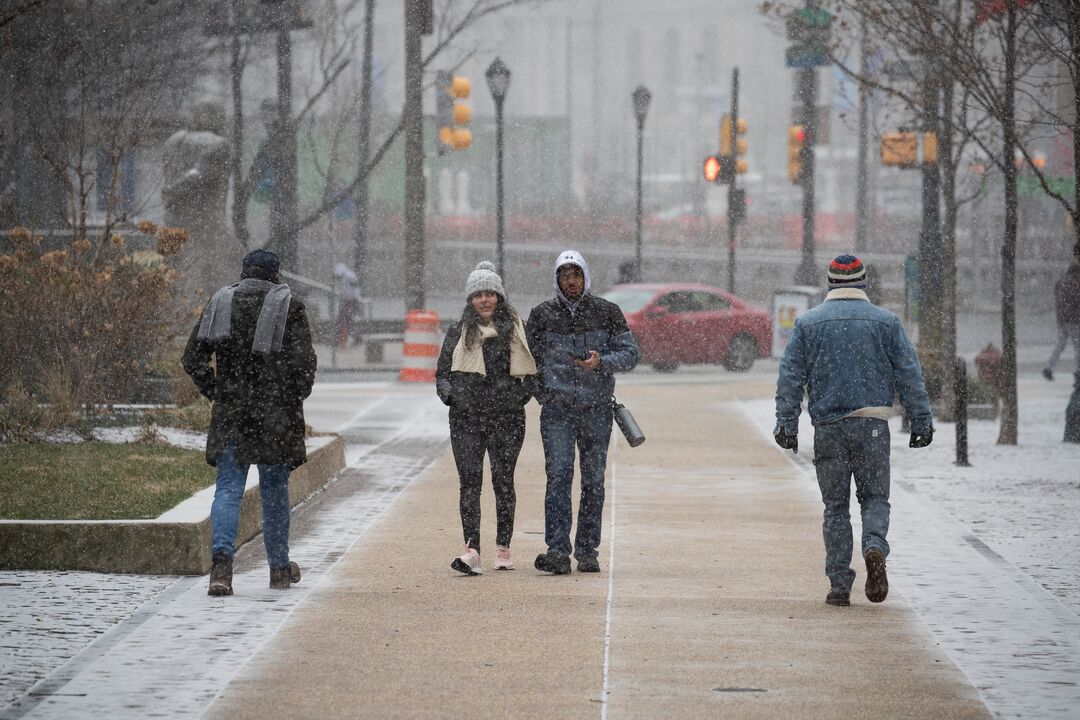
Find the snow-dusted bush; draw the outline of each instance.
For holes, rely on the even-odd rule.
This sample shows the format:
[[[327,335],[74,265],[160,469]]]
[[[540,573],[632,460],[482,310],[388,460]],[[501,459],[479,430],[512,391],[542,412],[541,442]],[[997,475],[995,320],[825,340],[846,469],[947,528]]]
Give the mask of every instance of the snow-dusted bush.
[[[0,344],[6,359],[0,366],[0,391],[16,384],[28,390],[37,400],[55,408],[76,408],[85,403],[109,403],[129,397],[149,371],[174,345],[178,319],[171,293],[177,274],[166,254],[143,251],[130,254],[119,234],[97,240],[77,238],[69,250],[41,251],[41,240],[22,227],[11,231],[14,252],[0,256]],[[156,234],[159,250],[174,256],[186,239],[186,231],[149,225],[139,229]]]

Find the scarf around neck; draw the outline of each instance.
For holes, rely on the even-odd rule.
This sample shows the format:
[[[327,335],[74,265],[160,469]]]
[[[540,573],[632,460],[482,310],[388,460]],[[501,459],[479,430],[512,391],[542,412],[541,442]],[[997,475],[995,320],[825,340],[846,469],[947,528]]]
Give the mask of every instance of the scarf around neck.
[[[485,340],[498,336],[493,324],[484,325],[479,325],[481,342],[474,348],[467,348],[465,342],[465,335],[463,331],[454,349],[451,370],[454,371],[475,373],[486,376],[486,366],[484,361],[482,345]],[[510,375],[517,378],[537,374],[537,367],[529,349],[522,321],[518,317],[514,324],[514,329],[510,343]]]
[[[267,292],[262,302],[251,350],[257,354],[266,355],[280,352],[291,298],[291,291],[288,285],[283,283],[278,284],[254,278],[244,278],[239,282],[222,288],[215,293],[203,311],[197,339],[214,343],[229,337],[232,329],[231,322],[232,300],[236,292],[247,294]]]

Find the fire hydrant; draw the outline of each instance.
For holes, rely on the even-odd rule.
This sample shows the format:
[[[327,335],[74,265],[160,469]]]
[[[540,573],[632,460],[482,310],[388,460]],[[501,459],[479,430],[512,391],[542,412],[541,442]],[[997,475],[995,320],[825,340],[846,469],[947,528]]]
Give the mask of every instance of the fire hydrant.
[[[1003,370],[1003,357],[1001,353],[991,342],[975,357],[975,362],[979,381],[989,386],[1000,396],[1004,394],[1005,380]]]

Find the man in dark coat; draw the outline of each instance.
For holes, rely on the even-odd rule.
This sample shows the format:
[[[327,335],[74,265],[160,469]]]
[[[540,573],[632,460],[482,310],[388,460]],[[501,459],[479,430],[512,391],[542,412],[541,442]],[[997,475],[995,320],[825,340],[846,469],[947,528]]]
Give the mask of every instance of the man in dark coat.
[[[181,363],[201,393],[213,403],[206,453],[207,462],[217,469],[216,490],[211,512],[213,562],[208,595],[232,595],[232,565],[241,502],[250,465],[258,465],[265,545],[270,572],[270,588],[285,589],[300,579],[300,568],[288,558],[289,513],[288,480],[291,470],[306,462],[303,402],[312,388],[317,363],[304,306],[280,280],[278,258],[267,250],[253,250],[244,257],[241,282],[220,289],[207,304],[188,341]]]
[[[618,305],[590,294],[591,280],[587,263],[578,251],[566,250],[555,261],[553,280],[556,297],[534,307],[525,326],[528,343],[538,368],[539,390],[536,395],[541,405],[541,433],[545,456],[547,479],[545,502],[545,541],[549,550],[535,559],[534,566],[541,571],[556,574],[569,574],[571,549],[581,572],[600,572],[597,552],[601,537],[606,458],[613,422],[612,400],[615,383],[614,373],[632,370],[639,360],[639,348]],[[579,455],[581,491],[576,534],[571,547],[570,532],[572,519],[571,494],[574,471],[575,448]]]

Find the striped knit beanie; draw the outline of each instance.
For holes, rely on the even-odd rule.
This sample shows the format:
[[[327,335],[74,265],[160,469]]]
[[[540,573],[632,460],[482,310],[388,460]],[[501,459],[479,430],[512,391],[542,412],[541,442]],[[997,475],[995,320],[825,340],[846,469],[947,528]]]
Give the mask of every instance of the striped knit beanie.
[[[866,289],[866,272],[863,263],[853,255],[845,254],[837,257],[832,261],[828,269],[828,287],[833,288],[853,288]]]

